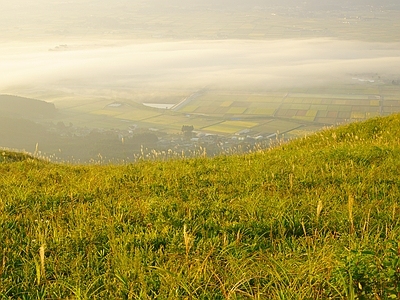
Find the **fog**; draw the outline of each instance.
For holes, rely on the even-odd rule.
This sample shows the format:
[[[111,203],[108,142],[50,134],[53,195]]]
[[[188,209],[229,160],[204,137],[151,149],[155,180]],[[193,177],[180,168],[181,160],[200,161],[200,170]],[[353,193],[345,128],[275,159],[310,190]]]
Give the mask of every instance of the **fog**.
[[[75,50],[73,44],[56,48],[52,45],[44,44],[10,44],[1,48],[0,75],[0,90],[15,93],[25,93],[31,90],[48,90],[72,93],[76,95],[95,94],[100,89],[116,93],[119,89],[127,95],[139,88],[182,88],[194,89],[206,86],[252,88],[265,88],[299,86],[313,86],[335,81],[345,81],[355,74],[396,74],[400,68],[400,43],[373,43],[324,39],[300,40],[248,41],[238,40],[208,41],[153,42],[102,46],[86,45],[86,50],[76,44]],[[56,49],[61,51],[48,51]]]
[[[0,36],[0,92],[41,98],[48,101],[56,101],[66,95],[77,97],[90,95],[109,97],[121,96],[128,97],[139,90],[156,90],[175,89],[194,90],[207,86],[243,89],[266,89],[296,86],[314,86],[338,81],[345,82],[357,74],[397,75],[400,65],[400,43],[392,43],[397,35],[396,23],[383,22],[387,16],[396,20],[396,1],[331,1],[256,0],[246,1],[184,1],[180,0],[164,1],[130,1],[126,0],[106,1],[79,1],[69,0],[60,2],[16,0],[3,3],[0,18],[1,31]],[[361,38],[354,39],[347,35],[348,23],[351,23],[350,31]],[[382,38],[385,42],[374,41],[373,37]]]

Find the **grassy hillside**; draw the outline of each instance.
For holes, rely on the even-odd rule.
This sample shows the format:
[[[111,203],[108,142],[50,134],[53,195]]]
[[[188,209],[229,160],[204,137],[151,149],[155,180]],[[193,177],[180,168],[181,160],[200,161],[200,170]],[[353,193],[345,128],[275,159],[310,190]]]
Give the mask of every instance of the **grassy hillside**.
[[[394,299],[400,295],[400,114],[322,132],[272,149],[251,154],[157,162],[144,162],[123,166],[82,166],[58,165],[36,160],[30,157],[3,152],[0,165],[0,299],[7,299],[303,299]]]

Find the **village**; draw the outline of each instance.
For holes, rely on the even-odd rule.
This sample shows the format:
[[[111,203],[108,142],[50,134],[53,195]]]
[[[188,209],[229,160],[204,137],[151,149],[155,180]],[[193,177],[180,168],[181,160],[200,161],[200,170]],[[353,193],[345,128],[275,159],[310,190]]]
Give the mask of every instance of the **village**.
[[[243,130],[235,134],[229,135],[212,134],[200,131],[196,131],[193,126],[183,125],[180,133],[171,134],[154,128],[140,128],[134,125],[130,125],[125,129],[88,128],[75,126],[71,123],[66,126],[62,121],[55,124],[51,123],[47,124],[47,131],[54,136],[58,136],[60,141],[58,152],[54,155],[65,160],[71,158],[78,159],[76,152],[73,148],[79,148],[81,152],[79,162],[84,162],[91,161],[100,155],[102,157],[111,157],[115,160],[121,160],[128,162],[143,158],[167,158],[179,156],[189,157],[200,156],[214,156],[220,154],[239,153],[251,151],[252,149],[268,147],[271,143],[278,141],[278,136],[276,133],[263,136],[258,134],[255,137],[249,129]],[[87,155],[83,155],[82,149],[88,150]]]

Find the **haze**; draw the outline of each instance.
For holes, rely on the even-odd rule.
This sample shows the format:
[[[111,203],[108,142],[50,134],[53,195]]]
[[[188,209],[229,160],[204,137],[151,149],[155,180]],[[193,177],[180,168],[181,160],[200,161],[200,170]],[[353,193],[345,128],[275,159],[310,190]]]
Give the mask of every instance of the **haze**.
[[[400,68],[400,43],[385,44],[365,42],[343,41],[328,39],[308,39],[304,40],[246,41],[240,40],[208,41],[176,41],[126,44],[77,50],[63,51],[47,51],[52,45],[43,43],[30,47],[26,45],[9,45],[1,48],[1,55],[4,59],[0,63],[1,73],[0,78],[1,90],[14,93],[32,89],[71,92],[80,95],[96,94],[99,89],[108,92],[132,93],[136,88],[190,88],[194,89],[209,85],[229,87],[275,87],[323,84],[327,82],[348,80],[352,74],[366,73],[395,74]]]
[[[2,27],[0,55],[0,92],[39,97],[54,101],[66,94],[77,96],[97,95],[110,96],[123,95],[128,97],[138,89],[195,89],[210,85],[239,88],[268,88],[307,85],[314,86],[333,81],[347,81],[353,74],[372,73],[397,75],[400,65],[400,45],[396,40],[388,41],[353,40],[333,33],[325,37],[320,30],[324,26],[332,26],[328,23],[323,24],[323,16],[341,19],[340,16],[357,16],[359,24],[371,14],[377,14],[386,7],[397,13],[396,3],[392,1],[361,1],[348,4],[344,2],[332,1],[301,3],[286,1],[264,1],[220,1],[216,4],[202,1],[170,1],[166,3],[162,1],[67,1],[60,3],[45,1],[23,1],[4,2],[1,17]],[[293,19],[293,14],[297,14],[295,23],[301,32],[292,37],[285,24],[277,24],[287,19]],[[283,26],[281,35],[270,25]],[[304,27],[308,21],[315,22],[312,26]]]

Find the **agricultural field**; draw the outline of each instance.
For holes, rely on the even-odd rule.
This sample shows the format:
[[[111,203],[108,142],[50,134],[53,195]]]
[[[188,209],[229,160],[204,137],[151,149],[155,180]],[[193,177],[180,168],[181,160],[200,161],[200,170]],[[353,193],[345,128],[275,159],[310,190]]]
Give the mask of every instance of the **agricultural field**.
[[[180,107],[179,111],[193,115],[200,115],[204,114],[218,117],[224,120],[253,120],[252,126],[228,125],[223,122],[210,126],[201,128],[201,130],[233,134],[244,129],[249,129],[273,133],[277,131],[289,133],[299,127],[315,126],[324,127],[356,121],[361,121],[369,118],[392,113],[400,111],[400,87],[375,85],[365,86],[350,85],[348,86],[340,86],[336,89],[331,88],[302,90],[291,89],[280,93],[275,92],[253,93],[236,93],[220,91],[208,91],[197,98]],[[276,120],[284,121],[281,126],[272,124],[279,124]]]
[[[208,131],[213,131],[219,133],[224,133],[233,134],[241,131],[247,129],[252,128],[258,125],[259,124],[254,122],[238,121],[226,121],[207,127],[203,128],[203,130]]]
[[[90,128],[112,128],[125,129],[133,125],[139,128],[152,128],[169,133],[179,133],[183,125],[192,125],[197,132],[225,135],[233,135],[245,132],[253,136],[269,136],[276,133],[284,134],[289,137],[301,136],[306,132],[313,132],[324,127],[364,120],[378,116],[384,116],[400,111],[400,86],[373,83],[369,84],[353,84],[313,88],[297,88],[274,91],[229,91],[214,89],[207,89],[193,97],[176,98],[176,103],[181,102],[176,108],[168,109],[150,108],[132,100],[114,101],[102,99],[85,100],[81,103],[77,101],[62,105],[60,109],[61,120],[65,123],[81,124]],[[168,93],[164,96],[168,99]]]

